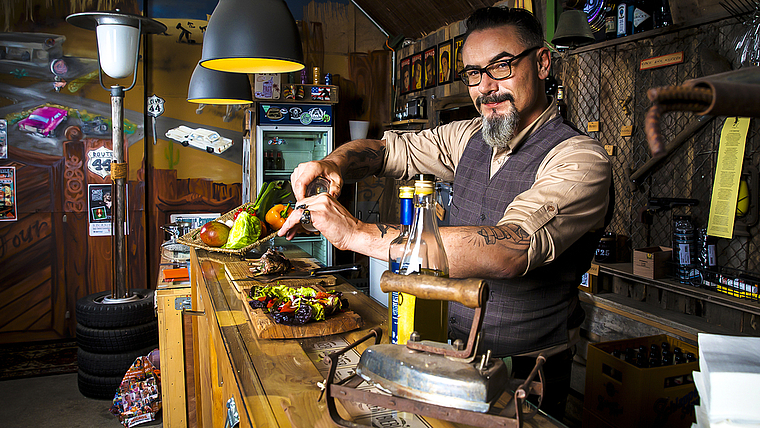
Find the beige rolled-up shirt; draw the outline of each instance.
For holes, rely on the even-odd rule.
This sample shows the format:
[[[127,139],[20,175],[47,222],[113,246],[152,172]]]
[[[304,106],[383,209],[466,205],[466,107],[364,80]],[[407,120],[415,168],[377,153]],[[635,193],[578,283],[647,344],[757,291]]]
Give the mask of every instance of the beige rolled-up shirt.
[[[536,173],[535,181],[530,189],[520,194],[509,204],[497,225],[512,223],[518,225],[531,236],[526,271],[548,264],[584,234],[604,227],[604,219],[609,200],[609,189],[611,181],[611,165],[607,153],[599,142],[585,135],[581,135],[563,141],[547,154]],[[386,131],[383,136],[387,147],[381,175],[406,180],[419,173],[432,173],[442,180],[453,182],[457,165],[470,139],[481,127],[481,117],[455,122],[417,132]],[[532,123],[515,136],[504,149],[493,149],[490,161],[490,175],[493,176],[515,150],[536,130],[560,113],[553,102],[549,107]],[[462,189],[453,188],[454,194]]]

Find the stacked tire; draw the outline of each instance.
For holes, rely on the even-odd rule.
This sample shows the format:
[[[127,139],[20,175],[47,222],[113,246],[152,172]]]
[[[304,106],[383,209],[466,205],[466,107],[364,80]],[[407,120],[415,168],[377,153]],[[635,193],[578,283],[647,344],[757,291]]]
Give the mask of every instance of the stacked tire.
[[[134,289],[129,292],[139,298],[131,301],[120,303],[102,303],[112,295],[110,291],[97,293],[78,299],[76,306],[76,315],[77,319],[76,336],[78,348],[78,388],[85,397],[112,400],[126,372],[137,357],[146,355],[158,346],[158,324],[154,309],[154,291],[146,289]]]

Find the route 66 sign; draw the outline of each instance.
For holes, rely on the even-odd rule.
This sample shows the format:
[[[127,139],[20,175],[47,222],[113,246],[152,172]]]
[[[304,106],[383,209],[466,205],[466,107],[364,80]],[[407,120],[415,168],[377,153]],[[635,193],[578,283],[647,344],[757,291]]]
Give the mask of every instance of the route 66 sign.
[[[110,174],[113,151],[104,147],[99,147],[98,149],[89,151],[87,154],[87,167],[89,171],[104,178]]]
[[[147,100],[147,112],[148,116],[153,117],[157,117],[163,114],[164,110],[164,106],[165,100],[155,95],[151,95]]]

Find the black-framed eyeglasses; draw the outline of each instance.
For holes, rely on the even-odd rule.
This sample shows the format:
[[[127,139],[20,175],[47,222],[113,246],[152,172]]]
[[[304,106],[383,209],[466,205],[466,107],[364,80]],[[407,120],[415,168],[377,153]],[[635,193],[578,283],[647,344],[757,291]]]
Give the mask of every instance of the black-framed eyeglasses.
[[[536,46],[527,49],[520,53],[507,59],[497,61],[490,64],[483,68],[473,67],[466,68],[460,73],[460,77],[464,84],[470,87],[479,85],[482,80],[482,76],[484,72],[492,79],[497,80],[503,80],[512,76],[512,63],[517,60],[527,55],[533,51],[541,48],[541,46]]]

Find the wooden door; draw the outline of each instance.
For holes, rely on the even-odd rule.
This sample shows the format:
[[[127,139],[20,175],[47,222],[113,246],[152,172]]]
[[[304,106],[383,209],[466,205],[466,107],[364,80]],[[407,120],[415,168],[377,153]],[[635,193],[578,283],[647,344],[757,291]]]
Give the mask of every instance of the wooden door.
[[[16,182],[17,221],[0,221],[0,305],[0,343],[48,340],[72,336],[72,327],[66,320],[72,315],[67,305],[67,297],[64,291],[66,281],[63,244],[65,215],[62,204],[63,184],[62,178],[63,162],[62,158],[9,147],[9,158],[2,161],[2,166],[15,166]]]

